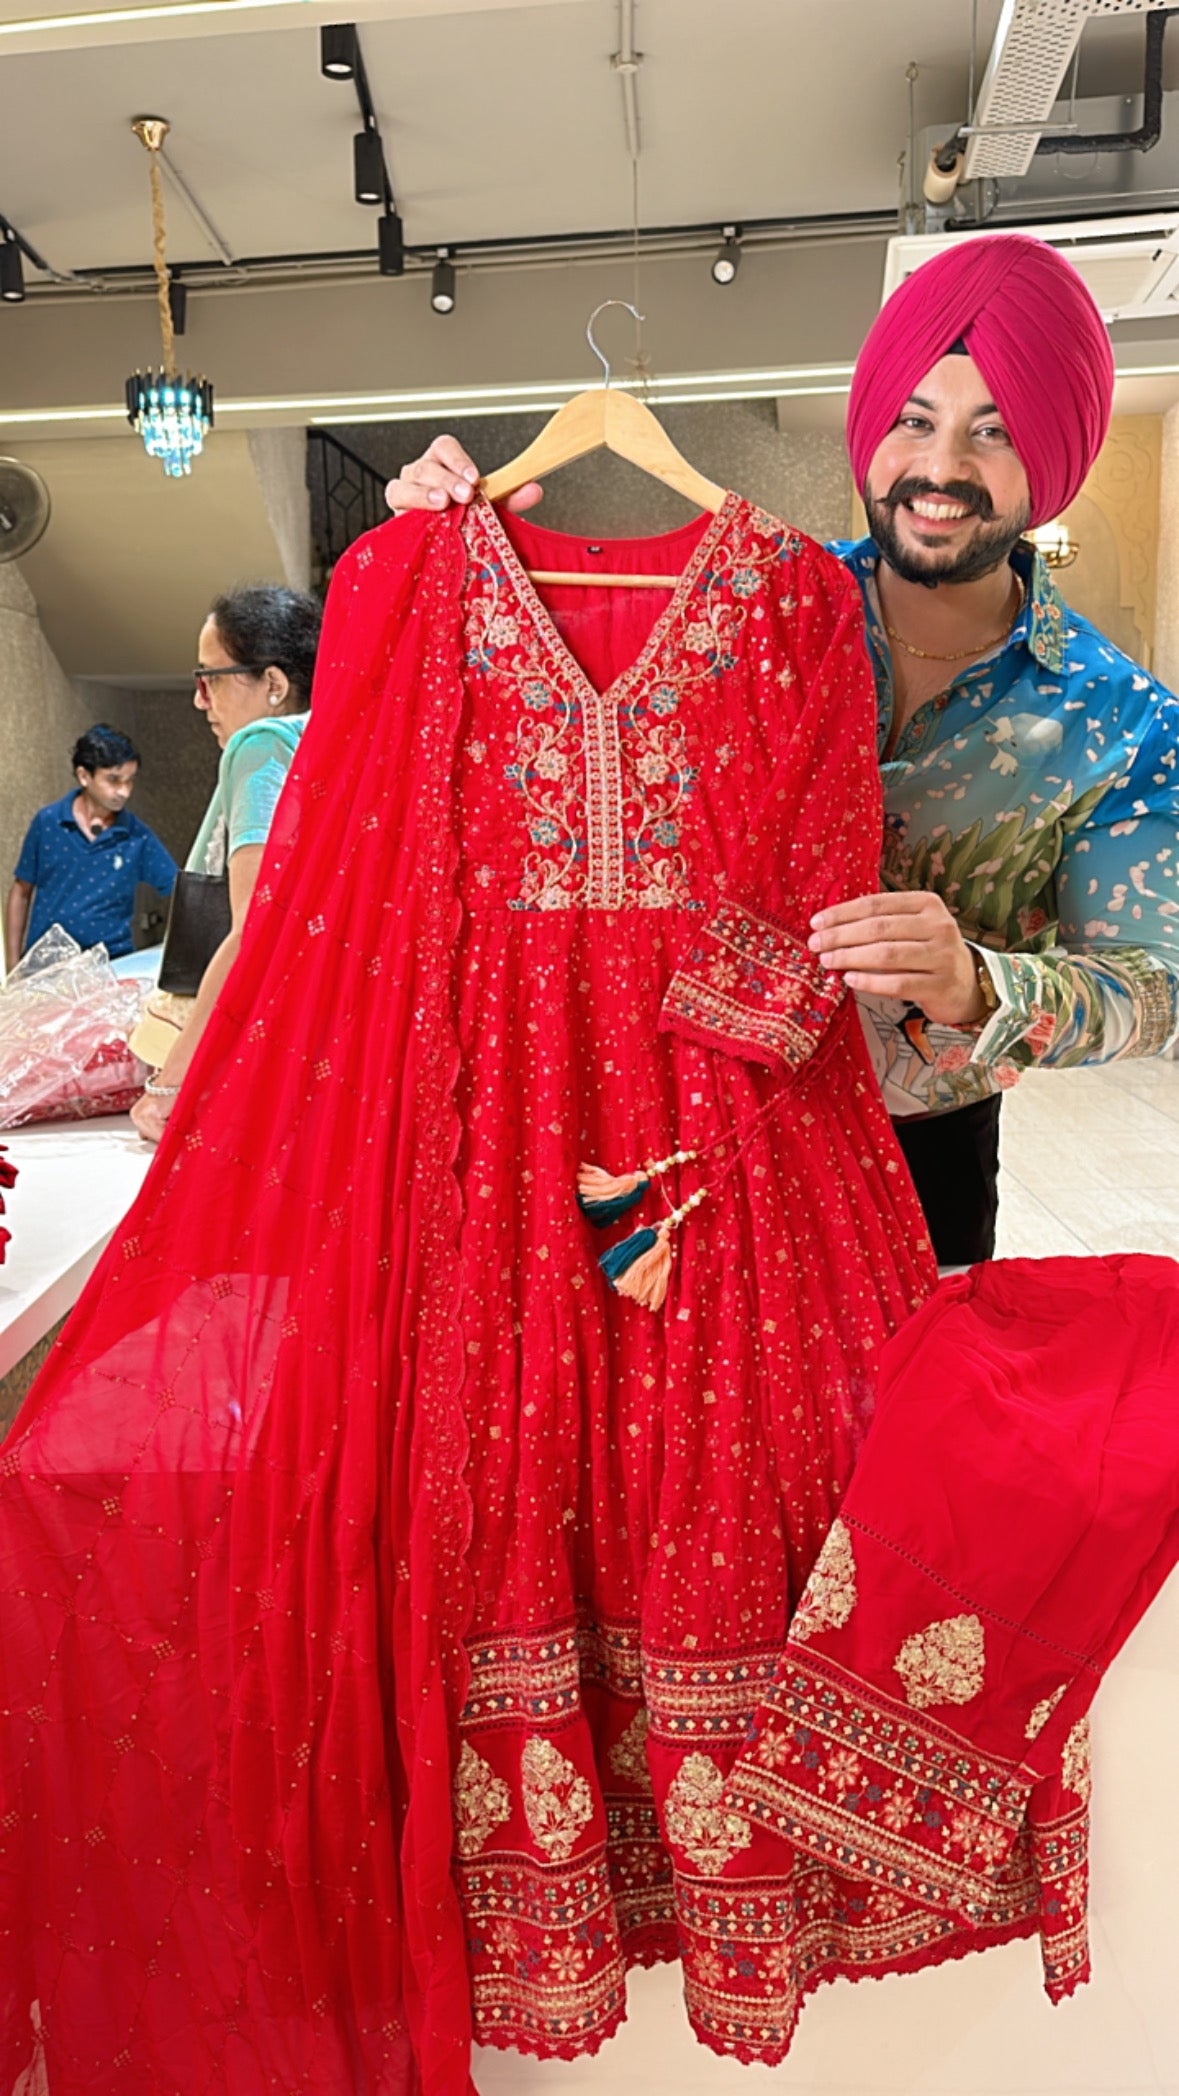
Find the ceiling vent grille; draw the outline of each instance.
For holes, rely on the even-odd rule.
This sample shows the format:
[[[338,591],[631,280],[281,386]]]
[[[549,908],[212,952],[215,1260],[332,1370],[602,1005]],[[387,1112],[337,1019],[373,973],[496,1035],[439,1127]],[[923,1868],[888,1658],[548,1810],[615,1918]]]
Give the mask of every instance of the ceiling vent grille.
[[[1027,173],[1042,131],[1049,121],[1086,22],[1092,18],[1145,13],[1173,4],[1173,0],[1006,0],[971,123],[984,134],[970,137],[964,171],[964,179],[1013,177]]]

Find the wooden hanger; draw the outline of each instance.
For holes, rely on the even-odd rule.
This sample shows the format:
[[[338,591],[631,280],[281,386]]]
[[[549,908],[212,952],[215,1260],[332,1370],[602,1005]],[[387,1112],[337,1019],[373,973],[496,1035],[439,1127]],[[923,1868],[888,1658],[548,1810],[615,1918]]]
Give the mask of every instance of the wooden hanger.
[[[698,472],[679,453],[651,410],[634,395],[611,389],[611,368],[593,336],[593,323],[606,307],[620,305],[641,320],[636,308],[625,301],[606,300],[596,308],[587,325],[587,339],[604,372],[603,386],[585,391],[562,405],[524,452],[480,482],[484,495],[493,502],[594,450],[605,448],[665,483],[711,514],[719,512],[727,492]],[[529,570],[532,583],[598,587],[675,588],[681,577],[647,574]]]

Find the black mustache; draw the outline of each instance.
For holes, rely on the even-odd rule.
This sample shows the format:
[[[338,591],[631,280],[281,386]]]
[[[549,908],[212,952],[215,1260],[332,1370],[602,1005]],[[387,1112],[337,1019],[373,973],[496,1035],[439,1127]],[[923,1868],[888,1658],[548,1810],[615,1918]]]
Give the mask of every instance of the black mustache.
[[[972,483],[952,482],[939,485],[918,478],[905,478],[896,482],[884,499],[891,508],[921,497],[944,497],[966,507],[983,521],[993,520],[993,505],[987,491]]]

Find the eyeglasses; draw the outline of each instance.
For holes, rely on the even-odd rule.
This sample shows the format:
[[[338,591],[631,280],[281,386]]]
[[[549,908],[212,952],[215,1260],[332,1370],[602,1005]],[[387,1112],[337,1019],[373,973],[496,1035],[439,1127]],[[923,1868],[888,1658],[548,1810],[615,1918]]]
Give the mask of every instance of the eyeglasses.
[[[264,664],[234,664],[211,669],[195,668],[192,673],[196,689],[203,700],[208,701],[210,694],[208,687],[215,680],[219,678],[244,674],[259,675],[270,665]]]

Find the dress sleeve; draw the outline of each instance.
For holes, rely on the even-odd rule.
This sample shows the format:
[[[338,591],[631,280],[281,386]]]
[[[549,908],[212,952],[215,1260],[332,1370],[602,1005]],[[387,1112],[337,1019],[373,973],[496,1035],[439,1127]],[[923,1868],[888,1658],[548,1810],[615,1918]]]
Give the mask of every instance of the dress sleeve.
[[[864,639],[861,598],[854,580],[817,546],[788,540],[776,616],[790,621],[790,675],[783,695],[785,718],[777,759],[724,893],[712,917],[690,940],[664,1000],[659,1027],[770,1067],[798,1067],[812,1055],[848,994],[840,975],[822,968],[807,946],[815,911],[878,889],[883,814],[874,736],[875,691]]]
[[[1071,1067],[1163,1053],[1179,1032],[1179,701],[1161,693],[1131,768],[1066,837],[1056,878],[1059,943],[1044,954],[985,953],[985,960],[1000,998],[999,1009],[979,1034],[971,1060],[988,1065]]]

